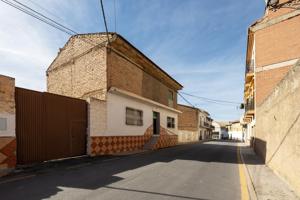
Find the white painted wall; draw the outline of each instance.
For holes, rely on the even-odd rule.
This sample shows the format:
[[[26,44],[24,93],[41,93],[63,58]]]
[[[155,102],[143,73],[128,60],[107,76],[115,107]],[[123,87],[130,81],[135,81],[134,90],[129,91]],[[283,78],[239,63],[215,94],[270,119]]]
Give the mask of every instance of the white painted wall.
[[[178,142],[183,142],[181,143],[190,142],[194,142],[199,141],[200,133],[200,131],[192,131],[182,130],[178,130]]]
[[[89,103],[88,112],[88,135],[91,136],[97,136],[102,135],[105,133],[107,126],[107,105],[106,101],[102,101],[98,99],[92,98],[88,98],[87,101]]]
[[[221,128],[220,124],[214,121],[213,120],[212,125],[216,128],[214,128],[213,132],[218,132],[219,134],[219,139],[221,139]]]
[[[15,114],[4,113],[0,113],[0,137],[7,137],[7,136],[11,137],[15,137]]]
[[[107,93],[107,100],[105,104],[103,103],[101,104],[106,106],[106,109],[101,109],[107,112],[99,111],[99,118],[97,119],[97,115],[93,114],[93,120],[102,120],[106,120],[106,127],[101,126],[102,123],[93,123],[94,127],[90,130],[96,130],[90,132],[90,136],[126,136],[143,135],[148,127],[152,125],[153,121],[153,111],[160,112],[160,125],[165,128],[167,128],[167,116],[175,118],[175,129],[167,129],[174,133],[178,135],[178,114],[175,112],[152,104],[141,100],[123,95],[111,93]],[[126,125],[126,107],[142,110],[143,112],[143,126]],[[98,110],[100,110],[101,105]]]
[[[228,134],[229,134],[229,138],[230,138],[234,140],[238,140],[243,141],[243,138],[244,136],[242,131],[229,131]]]

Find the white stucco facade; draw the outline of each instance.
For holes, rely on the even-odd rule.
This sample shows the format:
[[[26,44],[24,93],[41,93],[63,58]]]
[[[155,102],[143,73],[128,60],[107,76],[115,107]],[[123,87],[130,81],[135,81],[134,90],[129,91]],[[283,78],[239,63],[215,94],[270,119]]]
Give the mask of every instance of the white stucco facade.
[[[221,128],[220,124],[214,121],[213,120],[212,124],[214,127],[213,133],[214,131],[214,133],[217,132],[219,136],[219,139],[221,139]]]
[[[181,112],[174,109],[150,100],[131,93],[127,92],[114,88],[108,92],[106,101],[91,101],[90,103],[89,116],[91,117],[89,127],[89,136],[134,136],[143,135],[146,131],[153,123],[153,111],[160,113],[160,126],[167,129],[174,134],[178,134],[178,113]],[[141,126],[133,125],[127,125],[126,122],[126,107],[143,111],[143,123]],[[171,117],[175,119],[175,128],[167,128],[167,117]]]
[[[15,137],[15,114],[4,113],[0,113],[0,137]]]

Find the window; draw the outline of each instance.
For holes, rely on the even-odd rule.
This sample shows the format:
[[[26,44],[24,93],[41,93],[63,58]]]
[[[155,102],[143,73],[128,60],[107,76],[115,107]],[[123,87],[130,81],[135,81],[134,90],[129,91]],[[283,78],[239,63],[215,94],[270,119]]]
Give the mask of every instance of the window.
[[[168,91],[168,105],[171,107],[173,107],[174,97],[173,91],[169,90]]]
[[[0,118],[0,131],[6,131],[7,129],[7,119],[5,118]]]
[[[167,127],[170,128],[175,128],[175,118],[169,117],[167,117]]]
[[[141,126],[143,125],[143,111],[131,108],[126,107],[126,125],[130,125]]]

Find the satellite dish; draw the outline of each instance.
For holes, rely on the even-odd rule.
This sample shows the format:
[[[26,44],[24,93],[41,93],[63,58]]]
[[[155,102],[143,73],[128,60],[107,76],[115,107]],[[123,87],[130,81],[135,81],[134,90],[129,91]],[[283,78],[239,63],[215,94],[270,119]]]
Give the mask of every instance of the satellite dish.
[[[274,6],[279,3],[279,0],[267,0],[267,6]]]

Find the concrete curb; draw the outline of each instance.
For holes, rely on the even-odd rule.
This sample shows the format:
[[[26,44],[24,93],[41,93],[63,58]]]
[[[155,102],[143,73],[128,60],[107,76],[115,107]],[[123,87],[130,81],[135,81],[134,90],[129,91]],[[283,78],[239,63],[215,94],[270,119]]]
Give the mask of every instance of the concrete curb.
[[[249,170],[247,166],[247,165],[244,160],[243,153],[240,147],[242,146],[239,144],[240,151],[239,151],[245,173],[247,181],[247,186],[250,197],[251,200],[258,200],[257,194],[255,188],[253,181],[249,172]]]

